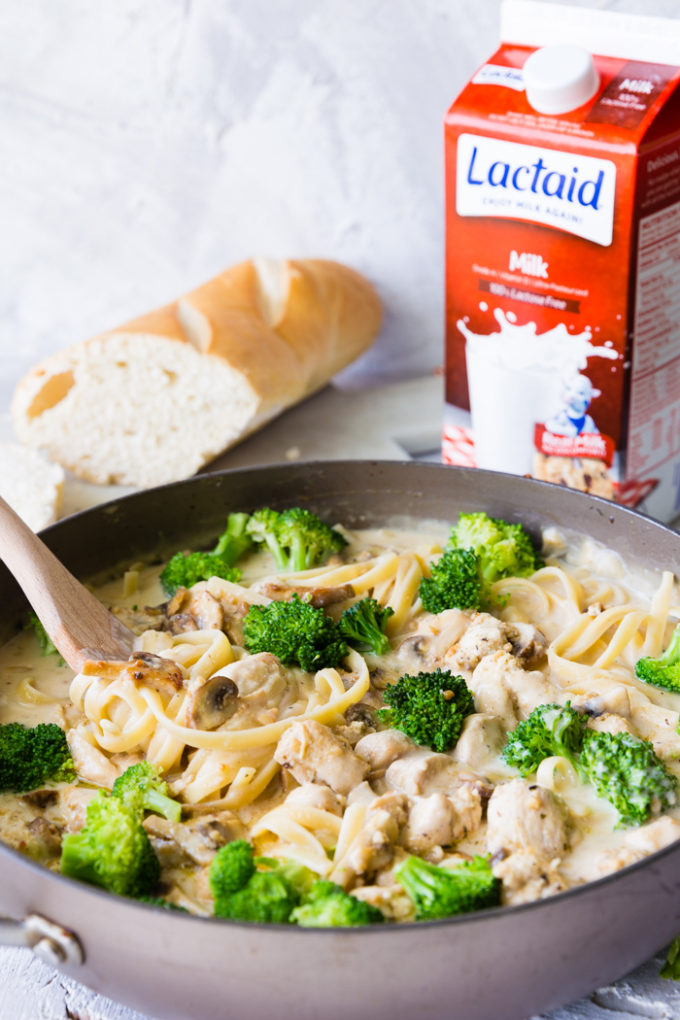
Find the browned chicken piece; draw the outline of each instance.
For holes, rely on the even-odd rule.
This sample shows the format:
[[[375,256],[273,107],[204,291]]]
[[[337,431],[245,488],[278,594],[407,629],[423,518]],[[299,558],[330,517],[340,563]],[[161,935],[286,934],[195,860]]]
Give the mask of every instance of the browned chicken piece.
[[[183,668],[172,660],[147,652],[133,652],[128,661],[118,660],[86,660],[80,669],[83,676],[94,676],[106,680],[128,679],[143,686],[150,687],[169,697],[182,688],[185,676]]]
[[[224,623],[224,614],[221,603],[203,586],[190,589],[180,588],[166,606],[166,611],[170,628],[175,633],[180,633],[184,630],[203,629],[213,629],[222,630]]]
[[[629,692],[624,684],[612,685],[604,694],[593,690],[582,694],[577,694],[571,697],[571,704],[573,708],[584,711],[593,718],[606,713],[612,713],[629,719],[631,711]]]
[[[218,672],[234,682],[240,699],[250,704],[278,701],[286,688],[288,673],[277,657],[268,652],[262,652],[242,657],[224,667]]]
[[[449,846],[454,842],[456,815],[452,801],[442,793],[434,793],[426,797],[415,797],[411,803],[404,843],[407,849],[413,853],[424,855],[434,848]]]
[[[301,720],[291,724],[279,740],[274,757],[284,770],[289,770],[299,783],[311,782],[324,783],[338,794],[345,796],[367,776],[370,766],[353,751],[349,744],[335,736],[330,728],[313,720]]]
[[[375,777],[382,776],[387,768],[398,758],[414,749],[412,741],[400,731],[395,729],[387,729],[381,731],[370,733],[360,739],[355,746],[354,750],[370,767],[371,775]]]
[[[421,749],[416,749],[397,759],[389,766],[385,774],[385,783],[388,788],[405,794],[410,797],[425,796],[438,792],[449,794],[456,788],[459,782],[457,765],[450,756]]]
[[[502,903],[507,906],[530,902],[562,892],[569,887],[569,883],[559,870],[559,858],[547,860],[528,849],[514,851],[505,857],[501,855],[491,861],[494,875],[502,881]]]
[[[628,847],[649,854],[661,849],[680,838],[680,820],[669,816],[665,815],[632,830],[625,836],[625,842]]]
[[[622,732],[633,733],[633,729],[628,721],[621,716],[614,713],[605,712],[588,720],[588,728],[598,732],[607,732],[613,734]]]
[[[545,861],[560,857],[569,847],[570,839],[567,813],[566,809],[550,790],[537,785],[527,785],[522,779],[516,779],[496,787],[489,801],[487,816],[488,823],[486,839],[487,851],[493,855],[529,850]]]
[[[70,832],[80,831],[86,825],[86,818],[87,806],[98,791],[93,788],[77,787],[62,787],[59,791],[59,811],[64,821],[65,828]]]
[[[163,866],[168,867],[178,866],[192,862],[201,865],[206,865],[210,863],[217,849],[229,842],[238,839],[247,839],[247,833],[245,828],[235,815],[228,811],[224,811],[207,815],[203,814],[177,824],[157,815],[149,815],[144,821],[144,827]]]
[[[378,884],[359,886],[352,890],[353,896],[378,908],[389,921],[405,921],[413,918],[414,912],[413,903],[403,888],[403,887],[396,883],[389,885],[382,885]]]
[[[478,831],[482,823],[483,809],[483,784],[462,780],[451,792],[449,797],[454,809],[454,816],[453,839],[456,841],[472,835]]]
[[[483,713],[473,713],[466,718],[459,738],[451,754],[454,760],[471,768],[481,771],[497,756],[505,742],[506,734],[502,721],[496,716]]]
[[[97,748],[90,743],[80,728],[74,728],[68,732],[67,739],[76,772],[80,778],[97,786],[103,787],[110,790],[120,774],[119,769]]]
[[[620,847],[613,850],[608,850],[601,853],[597,859],[597,869],[600,875],[608,875],[637,862],[643,859],[646,855],[644,851],[635,849],[628,847]]]
[[[400,794],[391,793],[375,798],[369,807],[361,830],[352,842],[340,861],[339,860],[328,878],[347,889],[352,888],[359,878],[370,878],[392,862],[395,848],[407,819],[408,799]]]
[[[286,798],[286,805],[303,808],[307,807],[316,808],[336,815],[341,817],[343,810],[342,800],[327,786],[314,783],[304,783],[291,791]]]
[[[524,670],[509,652],[498,651],[484,657],[475,669],[469,684],[475,698],[476,707],[483,712],[500,716],[508,729],[513,728],[517,718],[526,719],[534,708],[539,705],[556,701],[558,692],[555,687],[540,670]],[[503,696],[503,690],[509,697],[511,706]],[[494,702],[499,706],[496,710],[493,706]]]
[[[456,644],[447,651],[443,661],[446,667],[456,672],[462,670],[471,673],[483,658],[494,652],[501,651],[511,651],[511,645],[507,632],[506,626],[502,621],[487,613],[478,613],[473,616],[469,625]]]
[[[293,595],[297,595],[304,601],[308,602],[316,608],[325,608],[347,602],[354,597],[355,592],[351,584],[346,584],[334,587],[314,587],[302,585],[289,585],[284,582],[265,578],[263,581],[255,583],[251,590],[265,596],[272,601],[289,601]]]
[[[458,609],[450,609],[440,613],[426,615],[418,621],[417,628],[402,641],[398,649],[398,658],[403,661],[405,668],[416,672],[427,666],[435,667],[442,664],[443,660],[452,647],[458,642],[471,623],[471,614]]]
[[[243,620],[253,605],[266,605],[272,600],[251,588],[244,587],[234,582],[219,578],[213,578],[194,587],[204,587],[215,598],[219,601],[223,612],[223,628],[233,643],[243,646]]]

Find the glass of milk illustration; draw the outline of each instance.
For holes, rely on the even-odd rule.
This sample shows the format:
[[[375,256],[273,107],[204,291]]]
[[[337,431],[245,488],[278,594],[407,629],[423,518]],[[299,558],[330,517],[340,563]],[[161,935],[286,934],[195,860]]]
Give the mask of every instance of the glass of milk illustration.
[[[518,474],[530,474],[532,467],[535,425],[551,422],[557,426],[556,417],[565,404],[565,393],[573,391],[575,407],[572,423],[564,426],[569,429],[582,417],[585,424],[587,406],[595,394],[586,377],[578,373],[586,367],[588,357],[598,356],[616,359],[618,354],[609,347],[592,345],[592,331],[587,328],[579,333],[570,333],[563,322],[539,335],[535,322],[515,323],[513,313],[496,309],[493,313],[500,331],[489,334],[475,334],[462,319],[456,324],[466,339],[466,362],[476,462],[478,467]],[[597,431],[594,425],[578,431]],[[554,431],[569,434],[556,426]]]

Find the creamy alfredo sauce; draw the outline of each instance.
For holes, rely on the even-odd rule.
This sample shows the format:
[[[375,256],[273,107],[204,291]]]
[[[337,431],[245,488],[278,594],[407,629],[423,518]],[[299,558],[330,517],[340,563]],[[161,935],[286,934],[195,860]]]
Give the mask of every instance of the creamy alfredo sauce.
[[[348,804],[396,792],[403,799],[393,851],[395,861],[412,851],[444,865],[475,853],[490,853],[504,882],[504,902],[512,903],[547,895],[622,867],[680,837],[680,806],[638,828],[617,828],[617,812],[589,786],[580,783],[563,759],[523,781],[523,789],[547,789],[547,797],[558,805],[566,835],[560,848],[525,836],[490,835],[485,808],[497,789],[518,777],[500,758],[504,732],[544,701],[571,702],[589,712],[594,728],[625,729],[652,740],[668,768],[679,776],[680,737],[676,734],[680,698],[636,681],[629,662],[617,660],[605,669],[592,666],[577,683],[571,678],[566,691],[563,678],[541,649],[523,660],[507,637],[519,623],[534,626],[552,650],[574,619],[574,598],[583,616],[595,619],[612,606],[627,605],[649,612],[659,589],[659,575],[628,569],[617,554],[588,539],[576,539],[553,530],[545,535],[546,562],[559,569],[540,581],[541,598],[527,584],[507,587],[508,602],[494,614],[506,630],[495,636],[485,631],[479,645],[470,636],[482,618],[452,610],[440,619],[412,611],[392,639],[392,651],[385,657],[365,655],[373,682],[364,702],[374,720],[382,689],[402,674],[444,668],[465,677],[475,698],[479,726],[469,718],[461,740],[429,778],[416,772],[429,752],[412,747],[396,757],[413,769],[393,769],[394,759],[377,763],[361,746],[372,727],[356,723],[330,726],[353,756],[365,754],[372,767],[355,791],[329,792],[322,782],[325,809],[341,815]],[[218,796],[186,807],[187,838],[165,825],[147,826],[160,851],[165,894],[195,912],[211,912],[206,869],[220,839],[249,837],[253,824],[287,800],[302,773],[275,777],[262,795],[239,809],[226,811]],[[73,673],[53,655],[42,656],[32,633],[26,630],[0,649],[0,722],[55,722],[70,731],[86,722],[68,696]],[[84,807],[98,785],[111,786],[83,765],[80,784],[41,795],[0,795],[0,837],[58,870],[60,832],[75,830],[84,823]],[[438,555],[448,538],[450,524],[431,523],[346,533],[350,542],[343,559],[365,562],[384,553],[408,551],[422,567]],[[101,600],[141,624],[143,608],[164,602],[156,567],[135,566],[124,575],[96,588]],[[350,889],[380,906],[393,920],[408,919],[408,909],[395,891],[389,862],[355,875]],[[416,819],[423,806],[436,807],[438,795],[454,805],[447,843],[438,843]],[[308,697],[312,680],[298,670],[289,671],[288,706],[268,705],[268,720],[292,714],[296,697]],[[271,558],[259,552],[246,561],[240,586],[257,589],[274,572]],[[259,852],[296,856],[281,835],[266,829],[253,837]],[[665,644],[680,604],[676,583],[667,599],[671,616],[661,628]],[[215,845],[197,836],[202,817],[221,828]],[[108,755],[114,776],[142,754]],[[586,666],[603,652],[600,646],[573,659]],[[495,671],[485,662],[485,641],[498,662]],[[462,787],[475,801],[464,806],[455,798]],[[541,875],[527,858],[529,852],[540,857]],[[572,581],[571,604],[560,575]],[[506,717],[494,715],[494,704],[505,704]],[[306,790],[311,769],[303,770]],[[152,642],[170,642],[163,633]],[[503,673],[511,666],[514,682]]]

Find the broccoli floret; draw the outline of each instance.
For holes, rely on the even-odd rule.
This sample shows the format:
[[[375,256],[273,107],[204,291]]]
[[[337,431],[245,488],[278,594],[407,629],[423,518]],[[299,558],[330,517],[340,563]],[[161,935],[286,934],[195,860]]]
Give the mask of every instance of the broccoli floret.
[[[482,588],[478,557],[471,549],[455,548],[446,548],[438,560],[430,565],[431,576],[421,579],[418,593],[425,610],[432,613],[439,613],[451,608],[470,609],[480,609],[482,602]]]
[[[517,727],[507,735],[507,741],[502,753],[503,760],[509,765],[517,769],[524,777],[535,772],[543,759],[556,755],[564,756],[571,762],[580,774],[581,768],[578,757],[582,747],[587,724],[587,717],[577,712],[567,703],[566,707],[555,704],[544,704],[533,710],[527,719],[519,723]]]
[[[458,739],[466,716],[475,711],[474,700],[463,678],[438,669],[432,673],[405,674],[393,685],[387,687],[383,692],[383,699],[389,707],[378,710],[378,717],[389,726],[400,730],[418,744],[428,746],[439,752],[444,752],[452,748]]]
[[[291,920],[303,927],[340,927],[365,925],[384,922],[384,916],[378,908],[349,894],[340,886],[328,880],[317,880],[299,906],[292,911]]]
[[[33,630],[36,638],[41,649],[41,654],[45,656],[53,654],[59,656],[59,665],[65,665],[64,660],[36,614],[32,612],[24,629]]]
[[[158,769],[148,762],[141,762],[131,766],[115,780],[112,790],[113,795],[119,797],[127,806],[141,815],[146,811],[160,815],[174,822],[179,822],[181,815],[181,804],[168,796],[169,790]]]
[[[599,796],[606,798],[619,812],[617,827],[642,824],[653,814],[663,811],[677,803],[676,789],[678,784],[676,776],[670,772],[656,754],[651,743],[626,732],[611,733],[588,730],[585,735],[580,761],[583,768]]]
[[[208,580],[213,576],[232,581],[238,581],[242,574],[233,564],[252,547],[253,542],[247,530],[249,515],[242,513],[231,513],[228,518],[227,525],[213,550],[208,552],[176,553],[169,561],[159,577],[166,593],[171,596],[181,587],[189,588],[200,581]]]
[[[395,611],[390,607],[382,607],[376,599],[366,597],[348,607],[341,616],[338,625],[340,634],[351,646],[363,651],[370,650],[376,654],[383,655],[390,650],[390,642],[385,633],[386,623]]]
[[[668,646],[659,658],[644,657],[638,660],[635,667],[635,673],[638,679],[650,684],[676,692],[680,694],[680,624],[677,624]]]
[[[248,651],[254,653],[266,651],[276,656],[286,665],[298,665],[309,673],[325,667],[337,667],[347,654],[348,649],[333,620],[320,609],[301,599],[295,593],[289,601],[274,601],[264,606],[252,605],[244,619],[244,642]]]
[[[321,563],[332,554],[340,552],[348,543],[341,533],[328,525],[313,513],[305,509],[296,507],[279,512],[267,507],[253,513],[248,524],[248,533],[255,542],[267,545],[274,558],[278,569],[296,572],[311,568]]]
[[[417,920],[432,920],[495,906],[500,903],[501,881],[494,876],[488,858],[477,855],[472,859],[454,867],[439,867],[415,856],[410,856],[394,870],[394,877],[403,887],[415,906]]]
[[[503,520],[490,517],[484,512],[460,513],[458,524],[452,531],[449,544],[455,548],[471,549],[478,556],[480,577],[483,586],[487,587],[499,579],[512,576],[521,577],[529,575],[541,567],[543,563],[530,537],[521,524],[513,524]]]
[[[676,936],[668,949],[667,958],[660,971],[660,976],[665,979],[680,980],[680,936]]]
[[[71,782],[75,777],[75,770],[64,731],[55,723],[41,723],[31,728],[15,722],[0,725],[0,792],[10,791],[20,793],[35,789],[47,782]]]
[[[211,863],[209,875],[210,885],[214,900],[214,912],[216,916],[230,919],[260,922],[289,923],[292,912],[299,902],[300,894],[282,870],[274,869],[265,872],[256,870],[252,846],[243,839],[225,845],[218,850]]]
[[[108,795],[100,791],[88,804],[86,825],[81,831],[65,835],[62,842],[61,870],[63,874],[125,896],[134,897],[153,895],[159,880],[160,865],[137,811],[130,808],[118,797]]]
[[[292,859],[286,858],[255,857],[254,862],[259,869],[263,865],[267,872],[277,874],[290,884],[299,896],[307,895],[319,876],[307,867]]]

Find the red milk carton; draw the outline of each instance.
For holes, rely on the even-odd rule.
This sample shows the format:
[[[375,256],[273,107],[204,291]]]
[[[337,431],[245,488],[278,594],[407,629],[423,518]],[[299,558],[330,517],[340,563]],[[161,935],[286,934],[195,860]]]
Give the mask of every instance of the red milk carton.
[[[502,46],[464,88],[445,118],[446,188],[446,410],[443,438],[443,461],[530,475],[638,506],[660,519],[671,520],[680,510],[680,24],[671,21],[520,0],[507,0],[502,9]]]

